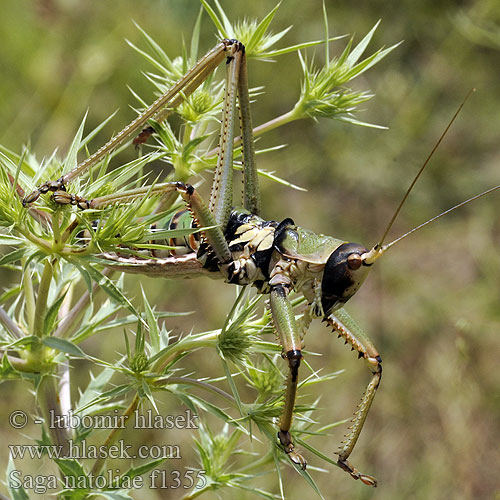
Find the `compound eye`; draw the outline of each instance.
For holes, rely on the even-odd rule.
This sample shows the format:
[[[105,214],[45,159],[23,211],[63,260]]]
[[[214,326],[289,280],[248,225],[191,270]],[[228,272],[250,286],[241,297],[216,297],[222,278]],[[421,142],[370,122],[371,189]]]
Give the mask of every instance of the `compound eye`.
[[[352,270],[356,270],[360,268],[362,264],[362,260],[360,255],[356,253],[351,253],[347,258],[347,263],[348,267]]]

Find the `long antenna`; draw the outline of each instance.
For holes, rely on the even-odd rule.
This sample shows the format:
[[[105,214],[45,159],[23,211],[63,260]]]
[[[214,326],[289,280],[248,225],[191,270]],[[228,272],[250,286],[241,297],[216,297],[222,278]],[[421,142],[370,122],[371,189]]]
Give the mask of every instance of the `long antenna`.
[[[425,169],[433,155],[441,143],[453,123],[464,106],[471,93],[475,91],[473,87],[467,94],[445,129],[422,165],[420,169],[407,190],[400,203],[393,215],[382,237],[375,247],[377,249],[382,248],[383,243],[387,236],[401,210],[409,195],[417,181]]]
[[[496,190],[500,189],[500,184],[499,184],[462,202],[433,217],[425,222],[415,227],[404,234],[400,236],[388,244],[383,246],[383,250],[386,250],[401,240],[420,229],[427,225],[457,209],[463,206]]]

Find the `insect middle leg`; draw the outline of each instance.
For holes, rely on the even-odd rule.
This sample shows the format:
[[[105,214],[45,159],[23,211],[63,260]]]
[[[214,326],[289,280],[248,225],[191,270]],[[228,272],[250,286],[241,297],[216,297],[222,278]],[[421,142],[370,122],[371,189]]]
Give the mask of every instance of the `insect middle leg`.
[[[301,349],[301,339],[291,304],[288,298],[289,286],[285,283],[278,283],[272,286],[270,294],[270,302],[272,315],[275,329],[283,349],[282,357],[288,361],[289,371],[286,386],[285,399],[283,412],[280,421],[280,429],[278,433],[278,437],[281,443],[292,462],[305,469],[307,464],[306,460],[299,454],[295,450],[290,431],[295,403],[298,380],[299,367],[302,356]]]
[[[358,353],[358,357],[364,359],[372,374],[372,377],[358,406],[351,421],[350,432],[346,435],[346,439],[342,443],[341,449],[337,452],[338,456],[338,465],[355,479],[359,479],[365,484],[376,487],[378,482],[374,477],[360,473],[348,460],[358,439],[371,406],[381,379],[382,371],[381,358],[372,342],[360,329],[345,310],[339,309],[324,319],[334,330],[341,337]]]

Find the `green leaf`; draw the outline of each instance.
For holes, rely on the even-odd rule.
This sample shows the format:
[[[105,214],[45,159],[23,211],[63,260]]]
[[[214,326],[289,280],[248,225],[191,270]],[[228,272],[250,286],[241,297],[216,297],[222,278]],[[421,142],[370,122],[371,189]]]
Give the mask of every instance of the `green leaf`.
[[[90,274],[81,266],[77,264],[79,263],[73,262],[76,268],[77,268],[81,275],[86,285],[89,292],[90,293],[92,293],[92,280]]]
[[[18,237],[10,235],[0,235],[0,245],[3,245],[16,246],[25,242],[26,241]]]
[[[141,385],[139,391],[140,396],[142,397],[146,397],[149,401],[157,413],[159,413],[156,403],[152,394],[150,386],[147,383],[144,379],[141,379]]]
[[[73,140],[67,155],[64,161],[64,172],[66,173],[72,170],[76,167],[78,163],[77,158],[78,152],[81,147],[81,142],[87,114],[86,113],[75,136]]]
[[[12,474],[17,470],[14,463],[13,459],[10,454],[6,472],[6,479],[7,487],[12,498],[12,500],[29,500],[29,497],[26,491],[22,485],[22,481],[21,478],[19,479],[20,485],[16,484],[13,480]]]
[[[86,477],[87,475],[82,465],[77,461],[73,459],[55,459],[55,463],[56,462],[61,472],[66,476],[76,477],[77,478],[82,476]]]
[[[150,48],[156,56],[157,59],[152,58],[146,54],[141,51],[138,51],[147,57],[153,65],[158,66],[157,61],[159,60],[167,70],[166,72],[175,73],[180,77],[181,76],[178,72],[176,67],[172,61],[160,45],[145,31],[136,23],[136,26],[144,37],[146,41]]]
[[[102,402],[106,402],[113,398],[115,398],[126,394],[132,389],[129,384],[122,384],[108,391],[102,393],[97,397],[88,402],[85,406],[78,408],[78,411],[81,412],[85,411],[94,406]]]
[[[277,497],[273,494],[252,486],[248,486],[244,484],[241,484],[241,482],[235,483],[236,482],[231,482],[230,481],[229,486],[234,486],[240,489],[269,500],[276,500]],[[247,480],[247,478],[242,478],[242,480]]]
[[[234,397],[239,411],[241,416],[244,416],[244,413],[242,404],[241,399],[232,375],[230,371],[227,363],[223,357],[222,358],[222,353],[218,352],[221,354],[221,359],[226,376],[226,380],[228,381],[232,393]]]
[[[326,62],[330,61],[329,50],[329,41],[328,43],[329,35],[328,18],[325,3],[325,1],[323,0],[323,19],[325,38],[325,60]]]
[[[93,309],[94,304],[92,300],[89,303],[89,307],[86,312],[86,314],[77,331],[72,333],[70,338],[75,344],[79,344],[86,338],[103,330],[102,325],[110,322],[110,318],[115,315],[116,307],[111,300],[106,299],[94,314]],[[138,319],[133,316],[134,320],[130,322],[136,322]]]
[[[133,477],[141,476],[146,473],[154,469],[163,463],[167,458],[160,458],[136,467],[132,467],[125,472],[121,477],[126,477],[135,478]]]
[[[53,331],[58,319],[58,313],[63,302],[66,296],[66,293],[64,293],[52,304],[48,310],[44,319],[44,323],[43,330],[49,336]]]
[[[100,316],[96,319],[93,318],[88,324],[82,325],[76,333],[72,336],[72,340],[76,343],[79,343],[91,335],[98,334],[114,328],[118,328],[136,323],[138,318],[134,315],[131,315],[124,318],[115,319],[105,322],[109,315],[105,317]],[[157,313],[158,318],[181,316],[192,314],[192,312],[170,312],[165,311]],[[110,315],[114,313],[113,310]]]
[[[388,130],[388,127],[384,126],[361,121],[349,116],[340,116],[336,117],[336,120],[341,121],[355,125],[384,130]]]
[[[342,65],[346,63],[346,61],[349,56],[352,46],[354,40],[353,37],[351,37],[343,51],[337,62],[338,65]]]
[[[189,394],[189,395],[184,392],[179,392],[173,391],[179,398],[183,400],[188,399],[193,403],[199,408],[212,414],[227,423],[237,426],[241,430],[246,433],[247,433],[246,429],[245,429],[228,414],[225,412],[218,406],[209,402],[206,400],[193,394]]]
[[[133,358],[133,356],[130,349],[130,345],[127,334],[126,330],[124,328],[124,337],[126,349],[126,356],[129,363],[129,365]]]
[[[349,55],[346,62],[347,62],[348,66],[352,67],[356,63],[363,53],[370,42],[372,38],[375,31],[379,25],[381,21],[379,20],[370,31],[352,51]]]
[[[264,57],[268,56],[270,52],[268,51],[267,50],[267,48],[272,46],[282,38],[291,30],[292,26],[290,26],[279,32],[277,33],[272,35],[268,35],[264,43],[264,47],[266,50],[262,52],[259,54],[254,55],[257,57]]]
[[[302,470],[299,466],[294,464],[293,466],[300,474],[314,491],[321,499],[325,500],[325,498],[319,489],[319,488],[307,470]],[[303,444],[304,442],[295,438],[296,442],[299,443],[309,449],[310,447]]]
[[[0,259],[0,266],[5,266],[13,262],[16,262],[20,260],[26,253],[26,249],[24,248],[20,248],[22,249],[17,249],[4,256]]]
[[[271,179],[272,180],[278,183],[299,191],[307,192],[307,189],[301,187],[290,182],[275,175],[274,174],[273,172],[269,172],[264,170],[258,169],[258,174],[265,178]]]
[[[201,7],[194,27],[191,39],[190,48],[190,60],[193,62],[197,60],[198,56],[199,39],[200,37],[201,23],[203,11],[203,7]]]
[[[0,366],[0,373],[2,378],[5,379],[9,376],[7,375],[14,373],[14,369],[11,364],[6,353],[4,353],[2,357],[2,360]]]
[[[115,303],[131,311],[135,316],[141,320],[144,326],[148,326],[139,313],[130,301],[107,276],[106,276],[89,264],[85,264],[84,266],[86,270],[92,278]]]
[[[135,340],[134,353],[136,354],[140,353],[144,353],[145,339],[140,322],[138,322],[136,336]]]
[[[196,137],[191,140],[183,147],[182,154],[182,158],[183,162],[187,163],[190,159],[197,146],[205,140],[208,136],[209,135],[204,135],[202,136]]]
[[[146,295],[144,291],[141,287],[143,297],[143,301],[146,315],[147,321],[149,328],[149,332],[152,348],[152,353],[155,354],[160,351],[160,338],[157,319],[156,319],[153,311],[147,299]]]
[[[86,136],[81,140],[80,145],[80,150],[88,144],[93,138],[97,136],[102,129],[113,119],[118,112],[119,111],[115,111],[108,117],[97,126]]]
[[[318,40],[314,41],[306,42],[290,46],[285,48],[267,52],[265,54],[261,54],[262,57],[270,58],[301,50],[305,48],[316,46],[326,42],[323,40]],[[340,36],[330,37],[327,41],[334,41],[339,39],[344,38],[345,34]]]
[[[10,347],[14,348],[15,347],[22,347],[20,348],[30,347],[34,345],[39,345],[40,341],[39,337],[32,335],[28,336],[26,336],[21,338],[10,344]]]
[[[234,38],[233,33],[234,35],[234,30],[232,25],[229,20],[221,6],[218,0],[214,0],[214,2],[219,12],[219,14],[223,21],[224,25],[225,32],[229,35],[228,38]]]
[[[149,63],[163,74],[170,75],[171,71],[164,66],[155,58],[146,52],[144,51],[128,40],[126,40],[129,46],[135,50],[139,54],[146,59]],[[165,57],[167,57],[166,55],[165,53]]]
[[[65,339],[54,337],[47,337],[42,340],[42,343],[47,346],[70,355],[74,357],[80,357],[85,358],[89,357],[76,345],[69,341]]]
[[[178,238],[196,233],[210,229],[211,229],[217,226],[208,226],[201,228],[184,228],[157,230],[152,231],[148,237],[148,239],[156,239],[154,240],[163,239],[169,239]]]
[[[226,32],[223,25],[217,16],[215,12],[206,0],[200,0],[205,10],[211,19],[218,31],[220,36],[223,38],[230,38],[229,34]]]
[[[262,20],[257,27],[253,33],[250,39],[246,45],[246,51],[251,54],[256,46],[257,47],[259,43],[265,34],[277,11],[281,4],[281,0]]]
[[[98,376],[94,378],[90,373],[91,379],[89,383],[80,397],[77,407],[78,410],[81,414],[80,408],[85,406],[93,399],[97,396],[102,394],[106,385],[107,385],[115,373],[114,369],[107,367],[109,368],[104,368]]]

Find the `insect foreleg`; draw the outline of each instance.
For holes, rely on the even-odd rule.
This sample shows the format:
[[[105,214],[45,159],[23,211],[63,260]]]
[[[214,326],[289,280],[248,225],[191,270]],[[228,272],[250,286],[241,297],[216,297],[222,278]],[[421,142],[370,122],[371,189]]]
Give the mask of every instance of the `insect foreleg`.
[[[382,371],[381,358],[373,344],[370,340],[355,323],[350,316],[344,309],[339,309],[324,319],[334,330],[341,337],[345,339],[345,342],[351,345],[352,349],[357,351],[359,357],[364,359],[372,373],[372,377],[359,404],[351,422],[350,431],[343,442],[339,454],[338,465],[355,479],[359,479],[365,484],[376,487],[378,481],[373,477],[361,473],[347,460],[351,453],[359,437],[381,379]]]
[[[218,225],[212,213],[206,205],[201,197],[192,185],[184,185],[179,190],[184,200],[192,212],[195,222],[198,227],[207,227],[208,229],[202,231],[203,236],[210,249],[214,254],[219,264],[227,264],[233,259],[223,232],[220,225]],[[177,185],[183,184],[178,182]]]
[[[180,182],[167,182],[135,189],[119,193],[96,198],[90,201],[80,199],[80,203],[86,203],[91,209],[102,208],[111,204],[118,203],[129,202],[142,196],[164,194],[171,192],[178,192],[186,203],[191,212],[198,227],[207,229],[203,230],[202,234],[206,242],[220,264],[228,263],[231,259],[231,254],[223,233],[221,227],[218,225],[213,216],[201,197],[193,186]],[[65,192],[60,192],[60,196],[69,195]]]
[[[272,286],[270,294],[270,302],[272,315],[275,329],[283,349],[282,357],[288,361],[289,371],[286,386],[284,409],[280,421],[280,429],[278,433],[278,437],[290,459],[304,470],[307,464],[305,459],[299,454],[295,450],[290,431],[295,403],[296,393],[298,381],[298,374],[300,363],[302,357],[301,348],[301,339],[291,304],[288,298],[289,286],[285,283],[278,283]]]

